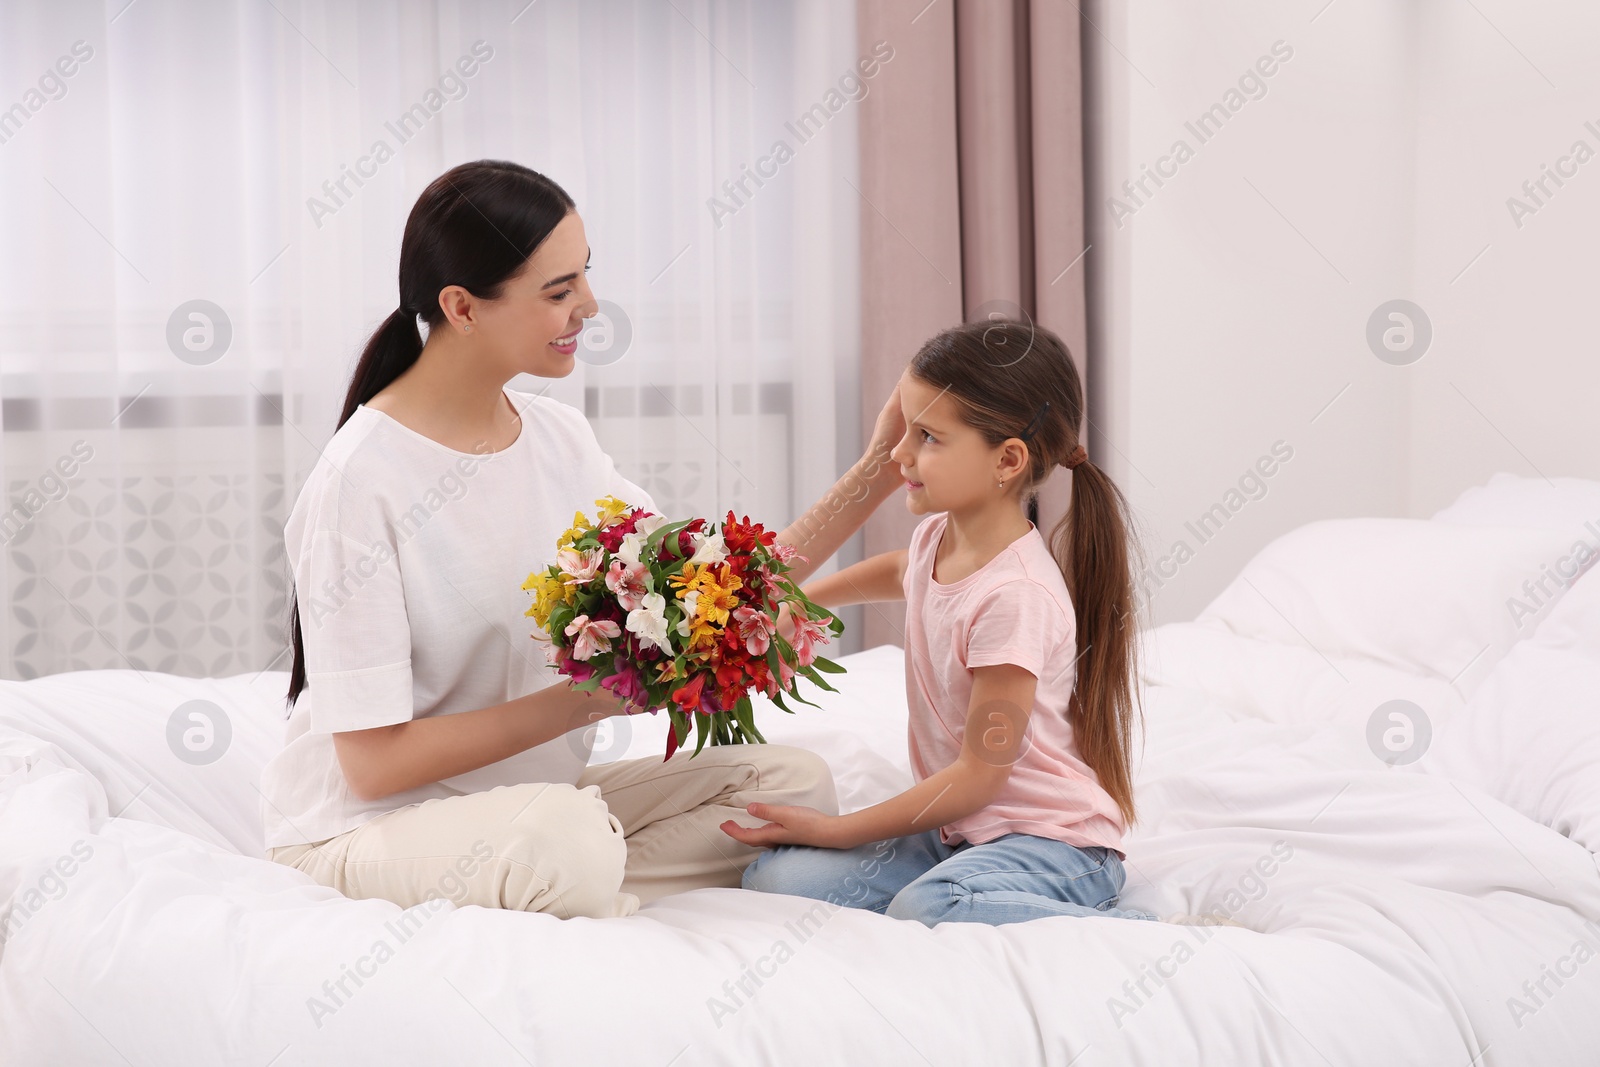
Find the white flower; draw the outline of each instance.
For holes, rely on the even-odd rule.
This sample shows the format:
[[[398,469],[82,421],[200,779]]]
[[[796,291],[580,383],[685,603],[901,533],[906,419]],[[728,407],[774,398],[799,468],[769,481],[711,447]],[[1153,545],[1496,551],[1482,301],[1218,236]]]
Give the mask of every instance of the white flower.
[[[613,558],[619,559],[629,566],[641,563],[640,555],[644,547],[644,538],[636,533],[629,533],[623,537]]]
[[[707,534],[703,532],[692,535],[692,539],[697,545],[695,552],[687,562],[695,564],[715,564],[724,562],[728,555],[722,533],[719,529]]]
[[[691,629],[690,624],[695,615],[700,594],[700,590],[693,590],[681,598],[684,614],[676,628],[679,635],[686,638],[691,636]]]
[[[664,516],[657,514],[642,515],[635,523],[634,530],[643,538],[647,538],[653,533],[670,522]]]
[[[673,652],[667,640],[667,626],[664,613],[666,599],[659,593],[649,593],[644,596],[640,606],[629,613],[626,619],[627,630],[636,635],[641,645],[652,644],[669,655]]]

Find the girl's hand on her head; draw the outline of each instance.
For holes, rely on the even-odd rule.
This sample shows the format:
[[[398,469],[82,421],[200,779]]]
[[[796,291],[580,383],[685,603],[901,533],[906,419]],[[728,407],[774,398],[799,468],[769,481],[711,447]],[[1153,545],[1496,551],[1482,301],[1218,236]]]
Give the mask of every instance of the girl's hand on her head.
[[[755,818],[770,820],[759,827],[747,828],[730,819],[720,824],[720,828],[731,837],[745,844],[760,847],[782,844],[793,844],[835,848],[844,847],[838,833],[839,818],[808,806],[750,803],[745,810]]]

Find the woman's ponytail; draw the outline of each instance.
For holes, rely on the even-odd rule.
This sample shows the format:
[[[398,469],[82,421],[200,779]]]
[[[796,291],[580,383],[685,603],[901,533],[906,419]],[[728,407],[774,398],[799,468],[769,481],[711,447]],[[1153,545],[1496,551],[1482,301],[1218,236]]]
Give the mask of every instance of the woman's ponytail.
[[[424,344],[415,311],[402,306],[390,315],[370,338],[354,373],[338,423],[341,427],[359,406],[369,400],[411,367],[420,356]]]
[[[570,196],[549,178],[517,163],[482,159],[457,166],[434,180],[421,194],[408,217],[401,244],[399,270],[400,305],[369,338],[353,374],[338,423],[341,428],[357,409],[410,369],[420,357],[425,344],[418,323],[419,316],[432,330],[445,320],[438,296],[446,286],[457,285],[485,301],[497,299],[548,235],[575,206]],[[292,707],[307,684],[305,653],[296,592],[291,581],[290,634],[294,655],[286,701]]]
[[[369,339],[354,373],[337,426],[342,427],[358,407],[374,396],[412,366],[420,356],[424,344],[415,313],[402,306],[389,316]],[[292,707],[307,684],[304,647],[296,592],[291,579],[290,619],[291,623],[291,643],[294,650],[287,700]]]

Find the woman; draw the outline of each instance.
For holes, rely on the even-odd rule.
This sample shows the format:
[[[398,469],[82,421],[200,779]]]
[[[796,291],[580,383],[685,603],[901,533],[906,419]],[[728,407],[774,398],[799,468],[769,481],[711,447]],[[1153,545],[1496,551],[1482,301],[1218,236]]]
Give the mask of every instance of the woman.
[[[731,746],[589,767],[589,724],[625,710],[608,692],[578,693],[560,681],[529,639],[522,581],[578,512],[608,493],[654,510],[649,494],[620,475],[579,411],[505,385],[519,372],[555,379],[571,372],[582,322],[598,310],[586,280],[590,251],[572,199],[552,181],[519,164],[480,160],[447,171],[423,192],[404,227],[399,269],[400,306],[370,339],[353,376],[337,431],[304,486],[284,530],[296,588],[291,607],[294,653],[285,748],[263,770],[262,809],[269,855],[354,898],[381,897],[406,907],[440,896],[465,904],[596,917],[626,916],[657,897],[702,886],[736,887],[760,849],[729,838],[718,826],[753,803],[803,805],[838,812],[831,771],[815,753],[780,745]],[[904,431],[898,404],[891,395],[866,454],[808,514],[778,536],[812,562],[795,561],[794,578],[803,582],[900,483],[898,467],[884,458]],[[425,344],[415,323],[419,314],[429,326]]]

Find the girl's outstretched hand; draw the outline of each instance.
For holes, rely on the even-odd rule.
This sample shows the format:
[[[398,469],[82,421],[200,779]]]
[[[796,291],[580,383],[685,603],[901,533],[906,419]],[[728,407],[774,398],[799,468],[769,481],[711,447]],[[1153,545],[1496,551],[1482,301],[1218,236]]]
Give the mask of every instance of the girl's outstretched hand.
[[[761,847],[782,844],[794,844],[836,848],[843,847],[837,832],[839,818],[808,806],[750,803],[746,809],[753,817],[769,820],[762,826],[747,829],[731,819],[719,825],[725,833],[744,844]]]

